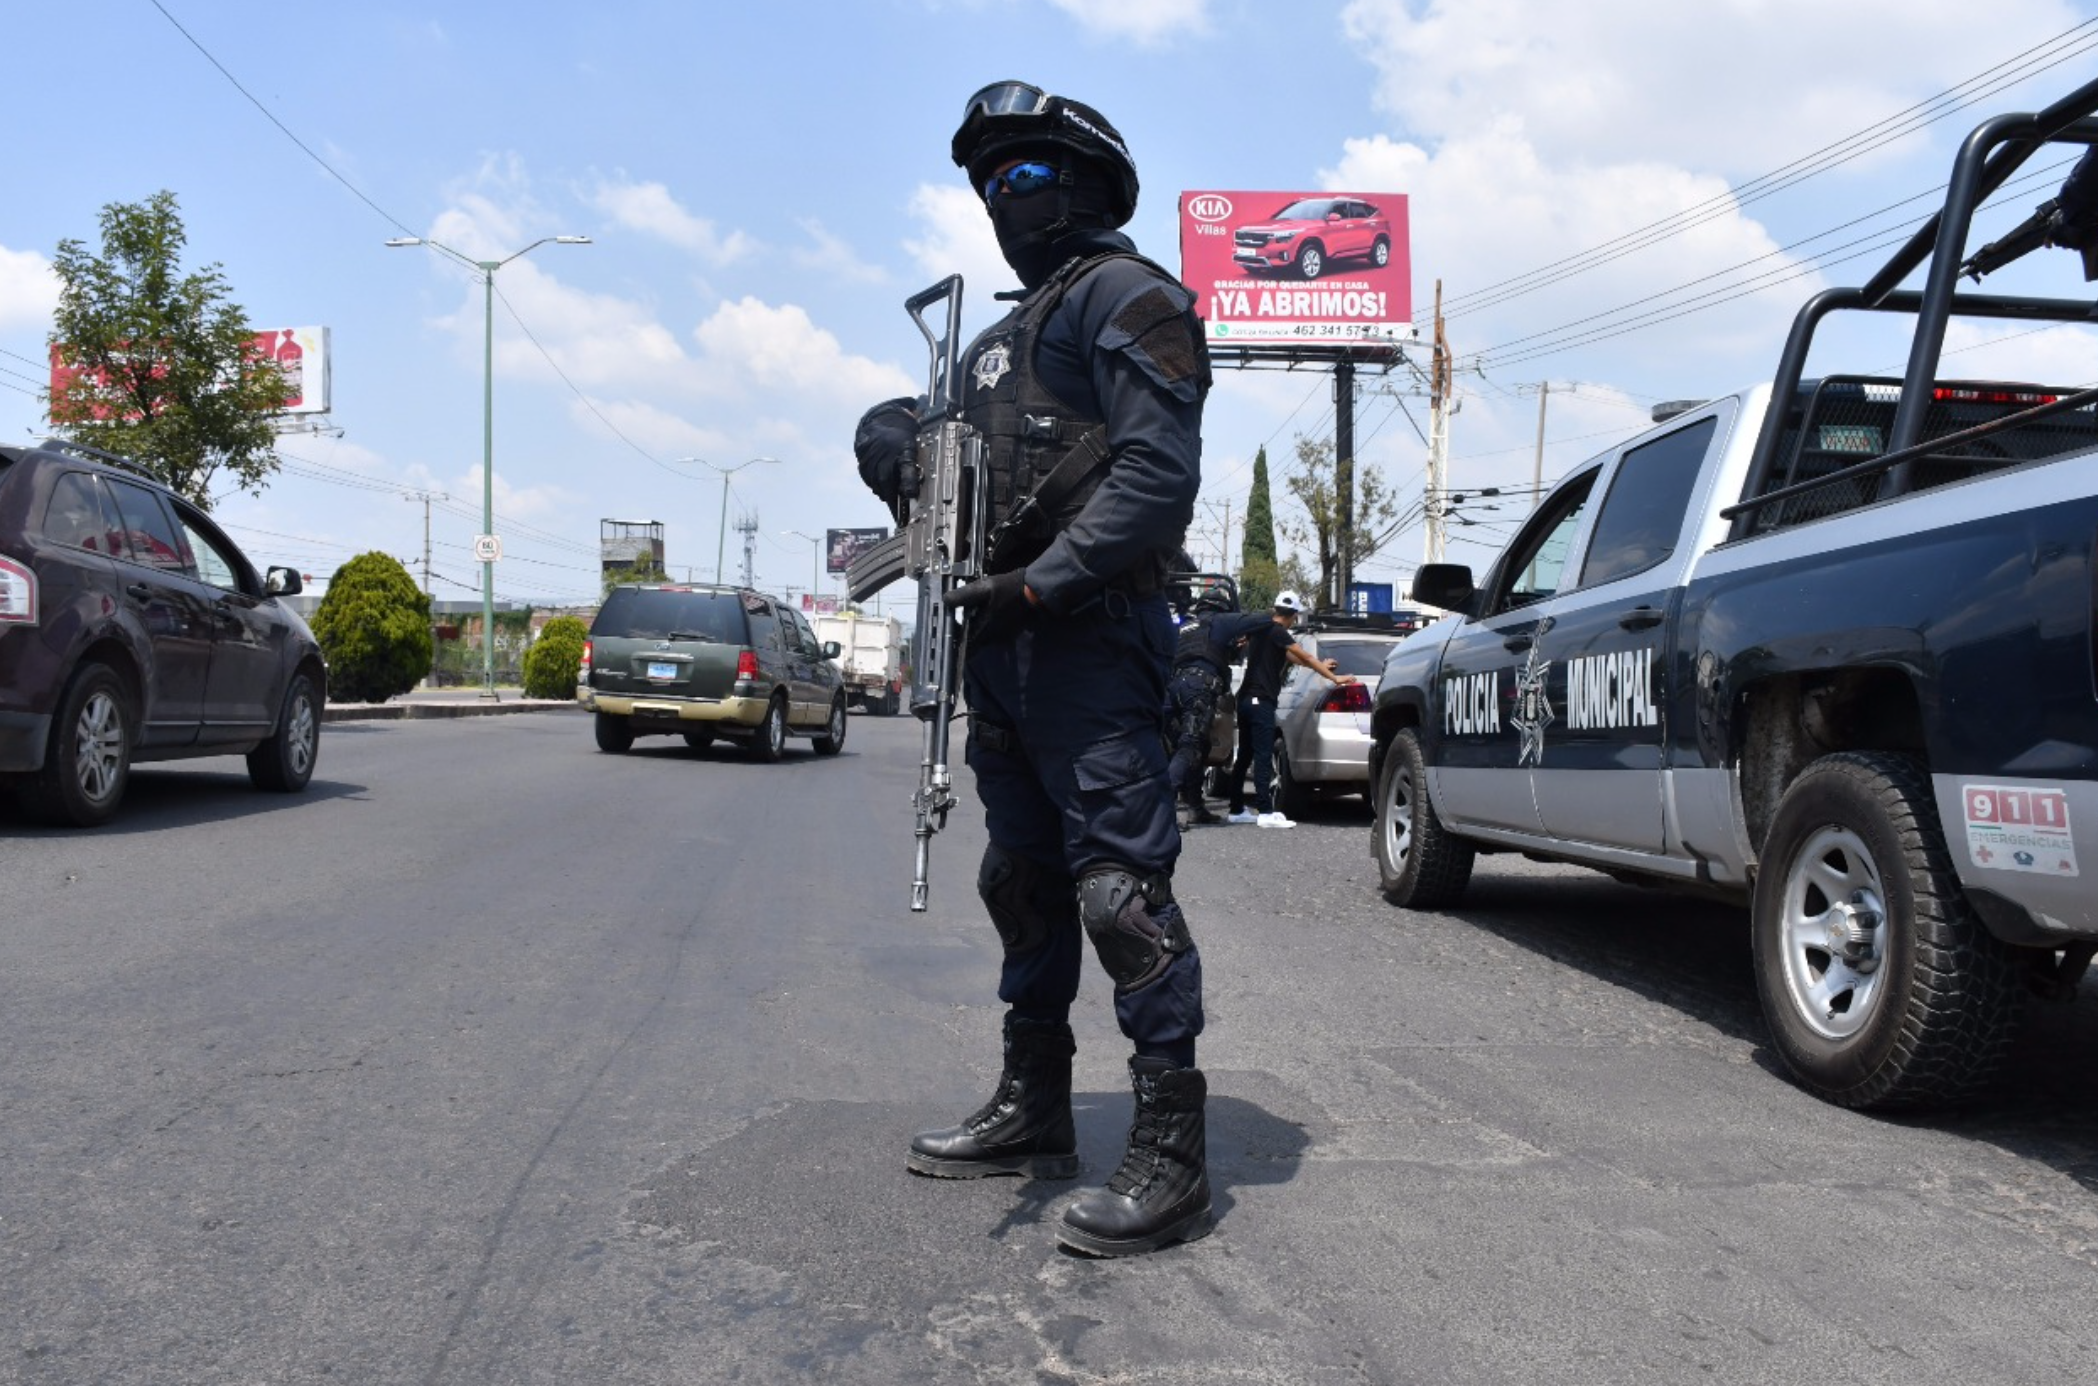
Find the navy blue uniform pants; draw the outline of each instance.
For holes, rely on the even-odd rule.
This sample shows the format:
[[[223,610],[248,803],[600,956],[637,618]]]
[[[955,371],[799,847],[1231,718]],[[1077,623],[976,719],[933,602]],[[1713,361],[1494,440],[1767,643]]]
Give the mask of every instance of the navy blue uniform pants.
[[[1192,662],[1174,668],[1169,685],[1169,735],[1173,749],[1168,773],[1181,799],[1193,806],[1202,806],[1201,781],[1211,750],[1210,734],[1224,686],[1223,675],[1206,663]]]
[[[992,843],[1073,881],[1093,866],[1119,866],[1141,876],[1171,872],[1181,846],[1164,746],[1162,711],[1175,633],[1164,597],[1132,598],[1112,592],[1067,617],[1035,612],[1019,632],[969,648],[963,684],[971,716],[1012,733],[1013,743],[994,749],[972,729],[967,752]],[[1117,1022],[1141,1053],[1188,1052],[1203,1026],[1200,959],[1192,945],[1147,986],[1115,993]],[[998,995],[1010,1008],[1034,1018],[1062,1020],[1078,992],[1084,938],[1074,905],[1039,948],[1005,954]]]

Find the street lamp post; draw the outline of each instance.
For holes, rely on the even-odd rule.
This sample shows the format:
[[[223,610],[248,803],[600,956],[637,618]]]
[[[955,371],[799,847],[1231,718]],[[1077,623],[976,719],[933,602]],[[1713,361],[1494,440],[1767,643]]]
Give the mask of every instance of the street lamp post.
[[[788,530],[788,534],[805,539],[812,544],[812,577],[810,591],[812,608],[818,593],[818,563],[823,540],[798,530]]]
[[[440,242],[424,237],[392,237],[384,243],[391,248],[427,246],[478,272],[484,287],[484,388],[483,533],[475,538],[483,569],[483,593],[484,699],[497,699],[494,682],[493,632],[493,564],[499,551],[492,515],[493,286],[495,271],[544,244],[580,245],[592,243],[587,236],[560,235],[544,237],[499,260],[476,260]]]
[[[730,478],[734,473],[752,465],[761,464],[779,464],[779,459],[771,457],[757,457],[731,467],[724,468],[698,457],[675,459],[682,462],[695,462],[721,473],[723,481],[720,522],[717,535],[717,558],[714,580],[717,585],[721,583],[723,561],[725,553],[726,511],[728,499]]]

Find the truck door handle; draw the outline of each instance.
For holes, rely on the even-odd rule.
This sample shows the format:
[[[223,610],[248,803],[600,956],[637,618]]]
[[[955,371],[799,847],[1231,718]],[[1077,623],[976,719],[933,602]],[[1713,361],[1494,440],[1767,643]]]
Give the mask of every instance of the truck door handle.
[[[1534,637],[1526,634],[1507,637],[1504,641],[1504,648],[1515,653],[1520,653],[1529,649],[1534,642]]]
[[[153,591],[150,585],[141,582],[129,584],[126,588],[127,594],[141,602],[145,602],[151,599]]]
[[[1649,607],[1642,606],[1633,610],[1619,619],[1620,628],[1630,631],[1644,630],[1660,625],[1664,619],[1664,613]]]

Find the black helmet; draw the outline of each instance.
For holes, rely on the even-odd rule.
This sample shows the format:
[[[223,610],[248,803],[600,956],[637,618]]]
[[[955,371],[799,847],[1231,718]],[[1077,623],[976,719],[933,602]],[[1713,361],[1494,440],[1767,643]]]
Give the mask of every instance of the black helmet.
[[[978,194],[995,168],[1013,152],[1055,146],[1075,153],[1105,174],[1111,201],[1108,226],[1120,227],[1134,214],[1139,192],[1137,169],[1120,134],[1096,109],[1019,82],[999,82],[982,88],[970,98],[950,146],[953,163],[966,171]]]
[[[1233,611],[1237,605],[1230,594],[1222,585],[1209,587],[1194,603],[1194,611],[1205,613],[1225,613]]]

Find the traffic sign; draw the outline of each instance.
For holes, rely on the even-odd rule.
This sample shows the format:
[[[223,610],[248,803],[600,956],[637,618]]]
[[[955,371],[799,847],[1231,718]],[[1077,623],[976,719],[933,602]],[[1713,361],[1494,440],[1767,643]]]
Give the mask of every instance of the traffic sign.
[[[487,563],[500,560],[502,556],[502,544],[499,535],[475,535],[473,542],[473,552],[475,561]]]

